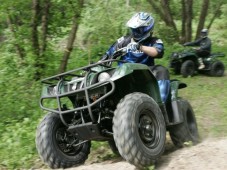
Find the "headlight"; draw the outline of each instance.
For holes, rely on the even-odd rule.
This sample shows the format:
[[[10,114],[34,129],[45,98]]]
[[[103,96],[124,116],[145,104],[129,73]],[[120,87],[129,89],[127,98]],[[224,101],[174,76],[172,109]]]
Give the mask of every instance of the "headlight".
[[[110,79],[111,76],[106,72],[103,72],[99,74],[98,78],[98,82],[102,82],[107,80]]]
[[[178,57],[178,53],[177,54],[176,52],[172,53],[172,57],[171,55],[172,59],[177,59]]]
[[[57,93],[57,86],[49,86],[47,89],[48,95],[56,95]]]

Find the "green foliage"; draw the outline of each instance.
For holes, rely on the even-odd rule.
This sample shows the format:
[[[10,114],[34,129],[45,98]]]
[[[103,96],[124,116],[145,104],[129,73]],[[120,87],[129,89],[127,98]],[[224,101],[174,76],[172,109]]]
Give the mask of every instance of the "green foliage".
[[[0,71],[1,72],[0,83],[0,92],[1,96],[0,101],[1,105],[0,116],[1,114],[0,129],[0,158],[1,162],[0,169],[17,169],[18,167],[25,168],[29,168],[32,164],[35,157],[37,157],[37,154],[34,143],[35,130],[38,123],[37,120],[41,114],[40,109],[38,103],[40,92],[40,86],[39,82],[35,82],[31,79],[32,71],[32,66],[28,65],[23,65],[18,57],[12,53],[8,52],[3,52],[1,57],[0,64],[2,67]]]
[[[31,40],[31,36],[32,2],[27,0],[20,0],[12,2],[0,0],[0,50],[1,54],[0,67],[0,113],[1,117],[0,124],[0,169],[28,169],[32,167],[34,162],[38,157],[35,145],[35,135],[36,127],[44,114],[39,107],[39,101],[41,90],[41,83],[34,80],[33,76],[36,71],[34,67],[37,61],[33,52]],[[102,56],[113,42],[129,31],[125,25],[127,21],[135,11],[145,11],[153,13],[156,19],[156,23],[154,31],[154,35],[159,37],[164,41],[165,47],[165,54],[164,58],[156,61],[157,64],[168,66],[169,55],[174,51],[179,51],[183,49],[181,45],[173,41],[174,31],[167,27],[162,22],[151,9],[147,0],[132,0],[126,5],[126,1],[118,0],[93,0],[85,2],[73,51],[68,62],[68,70],[95,62]],[[187,83],[189,87],[181,94],[190,100],[196,112],[200,129],[202,135],[226,136],[227,112],[226,114],[227,107],[225,101],[227,101],[225,88],[226,86],[226,77],[217,78],[197,76],[192,78],[185,79],[171,74],[171,78],[177,78]],[[81,9],[77,6],[77,1],[51,0],[50,18],[48,28],[47,48],[41,61],[46,67],[40,68],[44,77],[50,76],[56,74],[62,58],[71,26],[74,12]],[[210,29],[210,36],[213,42],[213,52],[223,52],[227,55],[224,48],[227,44],[227,37],[226,26],[227,6],[225,3],[222,7],[219,15]],[[173,0],[171,4],[171,9],[174,9],[173,14],[177,23],[181,18],[180,7],[180,0]],[[25,58],[19,58],[15,45],[18,44],[25,50]],[[201,1],[195,1],[194,16],[195,14],[195,22],[199,15],[200,5]],[[10,16],[16,22],[13,26],[16,31],[12,32],[8,25],[6,19]],[[99,149],[102,144],[104,148],[108,147],[106,143],[95,142],[91,144],[93,150]],[[208,22],[217,6],[216,1],[211,3],[212,5],[208,17]],[[114,157],[108,152],[104,152],[102,158],[104,160],[109,156]],[[39,25],[38,33],[41,34],[41,21]],[[227,67],[227,60],[223,58],[223,61]],[[41,8],[45,1],[41,1]],[[180,28],[180,24],[176,25]],[[154,169],[153,165],[150,169]]]
[[[173,28],[167,27],[163,24],[159,24],[158,26],[159,27],[155,29],[159,31],[157,33],[158,37],[159,37],[164,40],[167,44],[173,44],[175,41],[176,34],[175,30],[171,29]],[[154,37],[156,35],[155,33]]]
[[[1,107],[0,116],[1,114],[0,129],[0,158],[1,162],[0,169],[6,168],[9,169],[15,169],[19,167],[24,168],[29,168],[32,164],[35,156],[37,158],[37,154],[34,143],[35,130],[38,123],[36,118],[39,118],[41,114],[40,109],[38,105],[39,96],[40,92],[40,85],[32,81],[29,77],[30,70],[29,67],[22,69],[17,65],[16,60],[14,60],[13,56],[4,55],[1,60],[0,65],[6,65],[9,67],[3,67],[6,69],[1,69],[0,88],[1,97],[0,99]]]
[[[25,117],[19,121],[17,120],[9,119],[9,120],[2,123],[0,123],[0,134],[1,139],[0,148],[0,158],[1,162],[0,169],[5,169],[3,168],[12,169],[16,169],[19,167],[23,169],[27,169],[31,167],[33,163],[35,156],[36,158],[37,152],[34,144],[35,136],[36,126],[35,126],[38,122],[36,117]]]
[[[107,48],[119,38],[127,33],[127,29],[125,25],[127,20],[132,14],[132,9],[126,6],[124,1],[116,1],[112,0],[108,1],[105,1],[90,1],[86,7],[83,14],[83,18],[78,35],[79,43],[86,47],[89,51],[91,56],[97,55],[100,57],[107,49]],[[114,6],[118,6],[122,6],[122,8],[115,8],[115,10],[111,10]],[[97,25],[97,20],[99,22]]]

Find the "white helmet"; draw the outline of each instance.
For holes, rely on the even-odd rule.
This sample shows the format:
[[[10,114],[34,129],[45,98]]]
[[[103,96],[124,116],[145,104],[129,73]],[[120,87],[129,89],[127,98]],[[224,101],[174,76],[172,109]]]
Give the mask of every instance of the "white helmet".
[[[200,35],[202,38],[206,38],[208,35],[208,29],[202,29]]]
[[[150,14],[143,12],[139,12],[132,16],[132,18],[128,21],[126,25],[130,28],[131,28],[132,34],[134,39],[138,41],[141,40],[143,40],[150,36],[150,32],[153,30],[154,26],[154,19]]]

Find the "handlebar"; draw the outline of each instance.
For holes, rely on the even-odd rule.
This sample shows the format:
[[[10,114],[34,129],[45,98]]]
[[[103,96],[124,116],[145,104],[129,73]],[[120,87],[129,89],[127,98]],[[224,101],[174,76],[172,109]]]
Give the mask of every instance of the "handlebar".
[[[116,59],[116,58],[121,56],[125,54],[127,51],[127,47],[122,47],[124,48],[121,48],[114,52],[112,56],[111,55],[110,59]]]
[[[113,61],[117,59],[119,57],[127,53],[127,47],[122,47],[124,48],[121,48],[116,51],[112,54],[113,55],[109,57],[108,60],[102,60],[105,61],[106,64],[104,65],[111,66]]]

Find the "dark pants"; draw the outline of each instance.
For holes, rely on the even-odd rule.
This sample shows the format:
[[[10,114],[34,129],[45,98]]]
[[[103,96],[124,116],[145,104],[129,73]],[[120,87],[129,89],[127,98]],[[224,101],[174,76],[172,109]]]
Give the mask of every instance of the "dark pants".
[[[156,78],[158,82],[160,94],[162,102],[164,102],[165,103],[168,97],[170,88],[170,80],[169,80],[170,78],[168,69],[160,65],[156,65],[154,66],[150,66],[150,68],[152,72]]]
[[[156,78],[158,80],[169,80],[170,78],[168,69],[163,66],[159,65],[154,65],[156,66],[151,66],[149,67]]]
[[[198,57],[202,58],[206,58],[209,57],[210,53],[209,51],[198,51],[195,53],[199,56]]]

